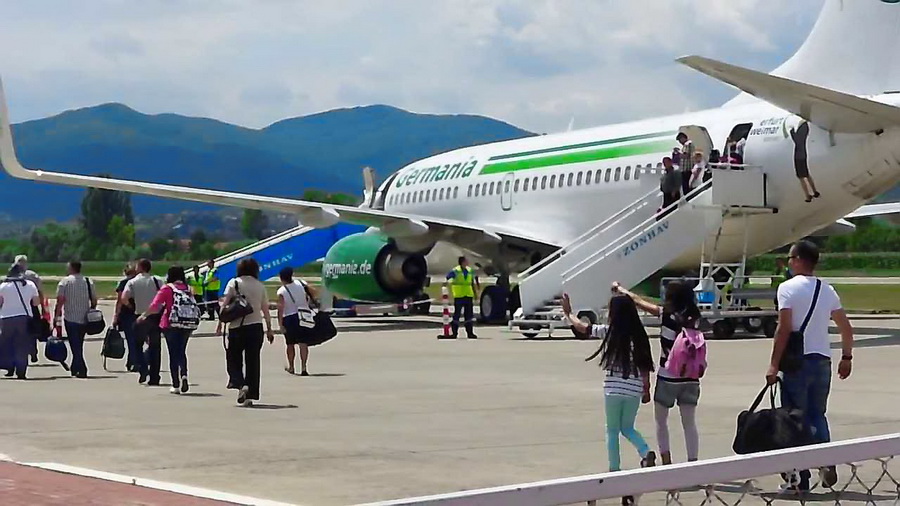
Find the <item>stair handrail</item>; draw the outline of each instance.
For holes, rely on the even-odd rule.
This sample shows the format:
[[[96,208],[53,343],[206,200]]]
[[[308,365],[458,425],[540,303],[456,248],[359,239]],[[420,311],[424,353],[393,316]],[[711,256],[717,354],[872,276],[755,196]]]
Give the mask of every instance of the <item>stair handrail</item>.
[[[589,239],[595,236],[614,222],[618,222],[621,217],[641,206],[651,197],[657,197],[661,192],[657,189],[653,189],[640,197],[624,208],[580,235],[540,261],[519,274],[519,278],[520,282],[530,276],[543,267],[568,253],[576,250]]]
[[[585,271],[607,256],[611,250],[617,250],[623,241],[630,240],[635,234],[636,229],[639,236],[647,226],[658,221],[658,217],[667,215],[669,211],[676,212],[679,204],[687,204],[693,206],[688,201],[706,191],[712,187],[712,179],[709,179],[680,199],[627,231],[604,247],[596,251],[562,273],[564,283],[580,275]],[[589,262],[591,263],[586,267],[581,268],[584,264]],[[579,270],[573,275],[570,274],[577,269]]]
[[[284,238],[304,233],[313,228],[303,225],[299,225],[238,249],[229,252],[214,259],[216,265],[230,260],[251,250],[257,250],[278,242]],[[201,272],[205,272],[207,268],[204,264],[201,268]]]

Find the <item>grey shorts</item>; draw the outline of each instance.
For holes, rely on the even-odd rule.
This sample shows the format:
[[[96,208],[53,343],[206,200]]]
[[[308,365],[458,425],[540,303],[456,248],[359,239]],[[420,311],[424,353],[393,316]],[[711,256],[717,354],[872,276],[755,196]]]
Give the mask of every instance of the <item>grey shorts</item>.
[[[679,406],[684,405],[695,406],[698,404],[700,396],[700,382],[672,382],[657,378],[656,386],[653,401],[667,408],[671,408],[678,404]]]

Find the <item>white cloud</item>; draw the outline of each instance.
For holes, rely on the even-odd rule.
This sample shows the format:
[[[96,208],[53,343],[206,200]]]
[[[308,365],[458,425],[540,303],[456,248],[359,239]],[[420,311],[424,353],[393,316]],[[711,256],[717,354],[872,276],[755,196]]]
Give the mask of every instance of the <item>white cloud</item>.
[[[772,68],[798,48],[813,22],[823,0],[797,0],[777,7],[769,0],[515,0],[337,0],[333,2],[272,0],[266,2],[161,0],[154,2],[46,0],[5,4],[0,24],[0,70],[5,78],[14,120],[30,119],[101,102],[119,101],[146,112],[171,112],[208,116],[249,126],[261,126],[283,118],[339,107],[382,102],[418,112],[486,114],[538,132],[564,129],[573,115],[578,127],[716,105],[734,93],[672,62],[681,54],[698,53],[757,68]]]

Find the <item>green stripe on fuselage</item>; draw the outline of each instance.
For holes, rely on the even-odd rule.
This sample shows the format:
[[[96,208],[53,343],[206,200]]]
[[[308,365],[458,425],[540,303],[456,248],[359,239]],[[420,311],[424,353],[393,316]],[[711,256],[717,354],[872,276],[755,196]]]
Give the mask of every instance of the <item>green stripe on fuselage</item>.
[[[669,152],[675,143],[674,139],[642,143],[599,149],[560,154],[522,160],[489,164],[483,167],[480,174],[485,175],[570,164],[619,158],[646,154],[663,153]]]
[[[571,145],[560,146],[531,151],[500,155],[489,158],[489,162],[549,153],[601,146],[620,143],[651,139],[659,137],[666,137],[676,135],[678,131],[667,131],[665,132],[660,132],[603,140]]]

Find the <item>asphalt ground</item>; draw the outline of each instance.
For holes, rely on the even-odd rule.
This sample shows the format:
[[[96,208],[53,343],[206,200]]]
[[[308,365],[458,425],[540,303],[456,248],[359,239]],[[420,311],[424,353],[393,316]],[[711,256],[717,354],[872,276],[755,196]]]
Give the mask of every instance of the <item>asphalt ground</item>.
[[[372,317],[336,320],[341,333],[332,341],[312,349],[309,378],[285,373],[282,337],[263,348],[261,402],[254,408],[236,407],[234,391],[226,390],[224,348],[207,321],[188,346],[191,393],[183,396],[171,395],[166,387],[138,386],[136,375],[125,373],[122,361],[110,361],[110,371],[102,370],[99,339],[86,345],[90,379],[72,379],[61,367],[43,362],[29,369],[30,381],[0,380],[0,452],[21,463],[53,463],[300,505],[351,504],[603,472],[607,467],[603,420],[602,379],[597,366],[583,361],[598,343],[564,338],[526,340],[502,327],[478,328],[479,340],[438,341],[439,318]],[[833,437],[843,439],[896,432],[900,412],[900,393],[894,380],[900,356],[900,320],[890,316],[855,320],[858,336],[854,375],[847,381],[834,380],[830,409]],[[766,339],[738,337],[730,341],[710,342],[710,371],[704,381],[698,420],[701,432],[701,459],[729,455],[737,417],[761,388],[770,345]],[[174,504],[207,504],[185,496],[143,499],[146,490],[135,488],[109,492],[104,488],[120,484],[95,480],[70,485],[70,475],[34,475],[48,471],[9,464],[0,466],[0,504]],[[654,437],[652,410],[646,406],[639,411],[637,427],[652,444]],[[685,456],[676,414],[670,423],[676,460]],[[16,489],[22,498],[28,484],[50,498],[9,500]],[[623,467],[637,467],[637,458],[623,440]],[[87,489],[92,502],[62,501],[58,498],[78,492]]]

